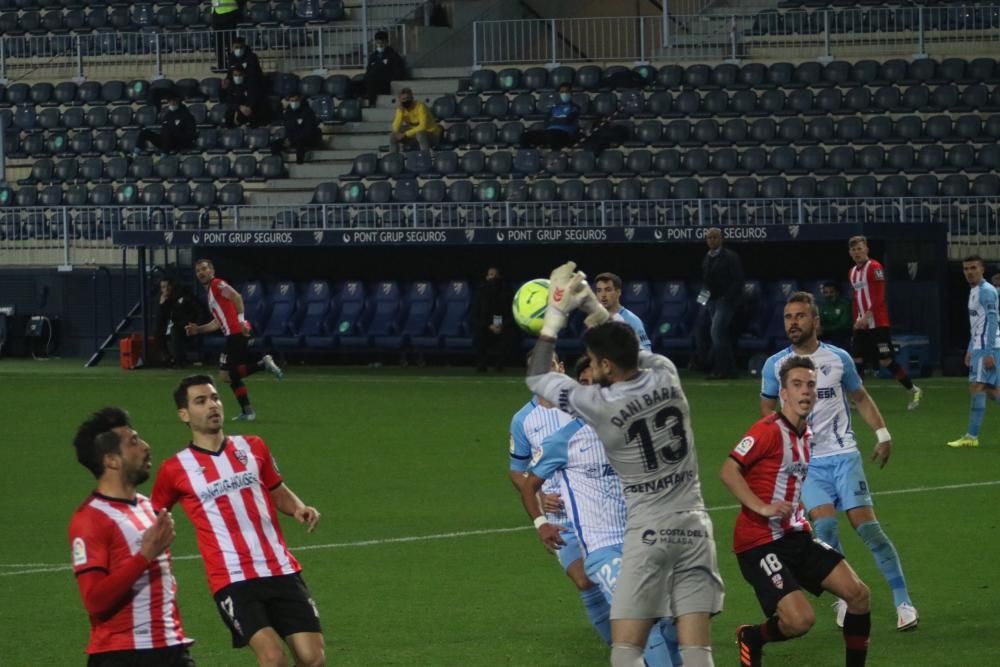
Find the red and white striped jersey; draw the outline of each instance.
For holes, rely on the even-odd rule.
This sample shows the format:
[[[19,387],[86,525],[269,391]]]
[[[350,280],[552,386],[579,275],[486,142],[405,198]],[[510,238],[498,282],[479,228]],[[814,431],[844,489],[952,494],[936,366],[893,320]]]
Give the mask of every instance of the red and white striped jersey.
[[[211,452],[192,445],[166,460],[158,470],[151,501],[157,509],[169,508],[179,502],[195,527],[197,540],[212,593],[235,582],[258,578],[291,574],[301,571],[300,565],[287,549],[270,492],[282,484],[282,479],[276,468],[270,452],[263,440],[256,436],[229,436],[218,452]]]
[[[871,311],[871,315],[866,319],[866,328],[871,329],[890,326],[887,306],[885,296],[885,276],[883,267],[878,261],[869,259],[866,263],[852,268],[849,273],[849,277],[853,290],[853,316],[856,321],[862,313]]]
[[[242,330],[235,304],[222,294],[224,288],[230,287],[223,279],[213,278],[209,284],[208,295],[208,304],[211,312],[221,326],[223,333],[227,336],[241,333]]]
[[[734,551],[738,553],[775,541],[787,534],[799,531],[809,532],[810,527],[800,502],[801,488],[806,476],[810,456],[809,445],[812,433],[807,429],[800,437],[781,413],[775,413],[756,422],[729,455],[741,465],[745,480],[756,496],[766,503],[789,501],[797,508],[789,518],[765,518],[744,506],[736,521],[734,533]]]
[[[147,566],[111,613],[89,616],[91,631],[86,653],[101,653],[124,650],[155,649],[193,643],[184,636],[176,600],[176,582],[172,574],[170,552],[166,551]],[[94,570],[110,573],[140,552],[142,534],[156,522],[153,506],[145,496],[138,495],[134,502],[106,497],[95,492],[77,508],[71,519],[68,534],[71,547],[74,574],[78,577]]]

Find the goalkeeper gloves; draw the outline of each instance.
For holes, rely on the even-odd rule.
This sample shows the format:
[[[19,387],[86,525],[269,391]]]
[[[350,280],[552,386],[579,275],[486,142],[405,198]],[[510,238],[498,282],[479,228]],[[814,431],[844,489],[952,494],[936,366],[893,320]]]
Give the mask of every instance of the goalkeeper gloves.
[[[565,327],[569,315],[579,304],[581,287],[585,284],[585,274],[575,271],[576,264],[571,261],[556,268],[550,275],[550,288],[547,306],[540,335],[544,337],[556,338],[559,332]]]
[[[580,290],[579,307],[582,311],[588,314],[584,321],[587,328],[591,328],[604,323],[609,320],[610,316],[607,310],[598,300],[588,283],[584,282]]]

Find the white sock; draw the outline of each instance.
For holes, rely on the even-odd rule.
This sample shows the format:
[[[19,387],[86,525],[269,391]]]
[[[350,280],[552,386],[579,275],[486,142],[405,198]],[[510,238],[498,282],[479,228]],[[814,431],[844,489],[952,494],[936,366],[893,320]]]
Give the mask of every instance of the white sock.
[[[714,662],[711,647],[697,646],[682,646],[680,649],[684,667],[714,667]]]
[[[643,657],[643,648],[628,644],[617,643],[613,643],[611,649],[611,667],[644,667],[645,663]]]

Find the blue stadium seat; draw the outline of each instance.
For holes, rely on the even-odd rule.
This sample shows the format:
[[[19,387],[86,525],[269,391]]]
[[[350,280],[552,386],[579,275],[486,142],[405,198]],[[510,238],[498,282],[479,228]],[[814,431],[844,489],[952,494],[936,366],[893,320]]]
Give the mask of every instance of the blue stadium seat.
[[[623,286],[621,296],[621,305],[633,313],[647,325],[652,315],[653,301],[652,289],[648,281],[628,281]]]
[[[405,315],[397,333],[392,335],[374,335],[373,342],[375,347],[385,349],[403,349],[410,346],[412,338],[428,335],[432,329],[435,306],[435,290],[433,284],[428,281],[418,281],[411,284],[404,295],[403,308]]]
[[[325,281],[313,281],[306,286],[303,296],[302,319],[293,326],[293,334],[272,337],[271,343],[280,349],[300,348],[308,337],[323,336],[325,332],[325,327],[331,308],[331,292],[329,284]]]
[[[772,304],[779,304],[783,307],[788,297],[789,296],[800,289],[798,281],[791,279],[782,279],[769,284],[765,291],[766,300]]]
[[[685,284],[679,281],[669,281],[658,286],[653,304],[653,326],[649,332],[654,349],[668,352],[679,350],[688,351],[692,349],[693,312],[690,305]]]
[[[768,325],[773,311],[764,295],[760,281],[754,280],[745,280],[744,285],[741,311],[734,320],[743,323],[745,330],[737,339],[737,349],[743,351],[762,352],[770,349],[770,339],[767,333]]]
[[[311,347],[331,348],[336,346],[342,336],[356,335],[360,330],[360,323],[365,311],[365,302],[366,290],[363,283],[359,281],[345,281],[336,289],[335,303],[331,308],[330,315],[325,324],[325,336],[308,337],[306,343]]]
[[[375,336],[386,336],[395,335],[398,329],[401,305],[399,285],[393,281],[383,281],[374,285],[368,296],[364,316],[358,321],[356,330],[349,335],[342,334],[340,338],[340,347],[355,348],[366,348],[371,345]]]
[[[282,281],[273,285],[270,291],[269,300],[271,304],[271,310],[267,323],[260,332],[261,336],[271,340],[291,333],[297,309],[297,290],[294,282],[288,281]]]
[[[438,324],[435,331],[433,327],[427,336],[411,336],[411,346],[420,349],[436,349],[442,347],[446,350],[471,350],[472,340],[468,326],[468,317],[471,304],[471,291],[468,282],[457,280],[443,284],[439,291],[439,304],[440,318],[434,317]]]

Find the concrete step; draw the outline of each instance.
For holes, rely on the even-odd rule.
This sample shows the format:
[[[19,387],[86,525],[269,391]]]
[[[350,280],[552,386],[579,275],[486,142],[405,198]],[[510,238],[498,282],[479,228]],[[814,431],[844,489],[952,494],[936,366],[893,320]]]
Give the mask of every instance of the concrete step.
[[[413,79],[456,79],[469,77],[471,73],[471,67],[465,66],[459,66],[455,67],[418,67],[411,70],[411,75]]]
[[[391,89],[394,97],[398,95],[400,90],[407,87],[411,88],[416,97],[437,96],[454,93],[458,90],[458,78],[437,78],[429,79],[418,79],[392,82]]]
[[[312,194],[312,190],[303,189],[298,191],[288,190],[277,190],[269,189],[268,191],[245,193],[247,204],[258,206],[268,206],[293,208],[305,205],[310,201]]]
[[[313,179],[336,180],[339,176],[350,172],[352,164],[352,160],[338,161],[310,162],[300,165],[295,164],[293,159],[292,163],[287,165],[289,176],[288,180]]]
[[[330,147],[339,150],[355,150],[355,155],[359,152],[376,150],[379,145],[388,143],[388,129],[384,127],[381,132],[375,133],[353,134],[339,134],[334,136]]]
[[[331,126],[329,134],[333,135],[338,138],[342,135],[349,134],[372,134],[387,135],[390,130],[392,118],[388,120],[349,122],[333,126]],[[333,141],[337,141],[336,137]],[[388,140],[386,135],[386,142]]]

